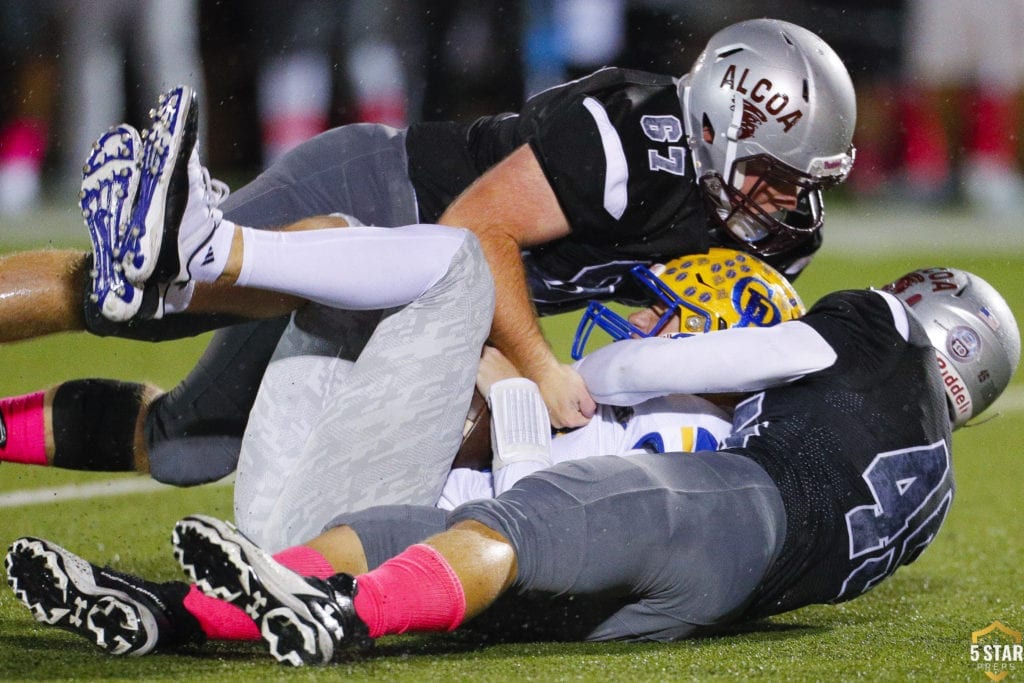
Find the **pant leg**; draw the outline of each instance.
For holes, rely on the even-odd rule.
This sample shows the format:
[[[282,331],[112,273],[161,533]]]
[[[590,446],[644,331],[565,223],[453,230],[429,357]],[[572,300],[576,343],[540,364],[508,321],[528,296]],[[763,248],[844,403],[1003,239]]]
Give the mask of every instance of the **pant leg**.
[[[723,623],[745,605],[782,547],[786,518],[777,489],[763,469],[748,459],[728,453],[705,452],[693,454],[652,454],[624,458],[609,456],[566,462],[526,478],[496,499],[476,501],[460,506],[449,515],[451,525],[465,519],[477,520],[505,535],[516,551],[518,570],[513,591],[534,601],[543,619],[545,603],[568,596],[584,607],[567,625],[577,637],[596,640],[619,639],[673,640],[689,635],[697,626]]]
[[[160,482],[182,486],[201,484],[216,480],[234,471],[238,458],[242,435],[264,371],[290,318],[245,323],[218,331],[190,374],[171,391],[158,398],[150,408],[144,427],[148,447],[151,476]]]
[[[404,131],[369,124],[335,128],[300,146],[253,181],[228,197],[221,206],[229,220],[252,227],[269,228],[281,226],[309,216],[338,212],[348,213],[371,225],[394,226],[415,223],[417,216],[414,193],[408,179]],[[220,479],[233,468],[257,387],[288,319],[283,318],[217,331],[201,361],[179,385],[153,407],[147,419],[146,436],[156,479],[170,483],[191,484]],[[114,329],[109,333],[157,340],[169,328],[178,336],[193,335],[226,323],[226,319],[189,317],[187,313],[137,325],[133,335],[122,334],[129,328]]]
[[[346,526],[351,527],[360,538],[369,569],[373,569],[412,545],[445,531],[447,524],[447,511],[432,506],[402,505],[376,507],[337,516],[326,525],[325,529]]]
[[[415,302],[388,313],[379,323],[353,365],[343,369],[343,378],[329,383],[309,434],[284,434],[279,450],[259,447],[246,434],[235,488],[235,519],[241,529],[264,547],[276,550],[312,537],[339,513],[388,504],[435,504],[461,439],[461,432],[474,384],[481,347],[489,332],[493,307],[493,281],[476,237],[467,232],[465,242],[457,251],[445,276]],[[302,333],[300,323],[289,328]]]

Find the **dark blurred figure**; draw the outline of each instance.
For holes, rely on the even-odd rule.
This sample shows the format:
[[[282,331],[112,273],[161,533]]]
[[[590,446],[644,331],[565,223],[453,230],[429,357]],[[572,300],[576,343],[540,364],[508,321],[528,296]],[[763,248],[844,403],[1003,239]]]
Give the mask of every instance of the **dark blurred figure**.
[[[524,16],[524,2],[493,0],[420,0],[407,5],[415,6],[417,26],[421,29],[423,52],[410,71],[415,79],[418,74],[423,84],[418,120],[469,120],[486,113],[517,110],[524,100],[524,77],[522,51]]]
[[[757,4],[770,15],[797,23],[817,33],[834,48],[848,68],[857,93],[857,122],[854,141],[857,152],[856,161],[847,184],[850,191],[859,197],[877,197],[890,191],[900,169],[902,136],[900,87],[902,82],[905,2],[901,0],[860,0],[852,3],[845,0],[771,0]]]
[[[376,0],[351,0],[344,2],[329,0],[263,0],[245,4],[253,17],[256,34],[253,41],[258,63],[257,92],[264,166],[270,165],[285,152],[337,122],[333,112],[336,103],[344,98],[348,103],[346,122],[376,122],[398,127],[406,125],[408,103],[403,49],[409,41],[406,35],[413,23],[407,3]]]
[[[0,90],[5,95],[0,100],[0,215],[18,214],[34,208],[39,200],[42,175],[56,99],[57,66],[52,45],[54,30],[52,3],[45,0],[5,0],[0,6]]]

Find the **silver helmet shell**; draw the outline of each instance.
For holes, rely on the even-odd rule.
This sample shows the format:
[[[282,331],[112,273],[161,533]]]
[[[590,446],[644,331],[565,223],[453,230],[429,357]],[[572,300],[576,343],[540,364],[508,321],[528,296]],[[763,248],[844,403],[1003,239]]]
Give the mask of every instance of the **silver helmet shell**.
[[[951,268],[927,268],[914,271],[883,288],[903,300],[923,326],[937,354],[940,369],[953,416],[954,428],[962,426],[990,406],[1007,387],[1019,363],[1021,342],[1016,320],[1004,298],[989,284],[978,276],[965,271]]]
[[[849,74],[836,53],[817,35],[799,26],[779,20],[757,19],[732,25],[714,34],[688,74],[680,79],[679,90],[686,121],[686,130],[696,170],[712,213],[730,235],[756,254],[773,255],[811,238],[822,222],[821,188],[844,181],[855,161],[852,141],[856,117],[855,93]],[[752,200],[757,188],[744,188],[744,182],[758,175],[775,186],[797,190],[798,203],[795,209],[767,212]]]

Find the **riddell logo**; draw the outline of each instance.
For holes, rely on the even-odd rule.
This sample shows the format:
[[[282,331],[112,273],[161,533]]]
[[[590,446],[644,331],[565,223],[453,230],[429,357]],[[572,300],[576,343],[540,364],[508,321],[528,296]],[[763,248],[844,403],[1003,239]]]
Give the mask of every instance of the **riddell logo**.
[[[972,400],[964,381],[952,365],[942,354],[936,354],[941,376],[946,392],[952,403],[958,415],[972,415]]]
[[[1024,662],[1024,645],[1021,632],[1012,629],[997,620],[983,629],[972,632],[969,654],[970,659],[991,681],[1001,681]]]

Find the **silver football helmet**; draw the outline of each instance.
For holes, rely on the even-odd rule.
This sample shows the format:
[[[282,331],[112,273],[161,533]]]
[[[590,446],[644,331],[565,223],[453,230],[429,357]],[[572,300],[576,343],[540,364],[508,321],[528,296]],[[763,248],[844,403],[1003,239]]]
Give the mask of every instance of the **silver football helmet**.
[[[1003,297],[983,279],[966,271],[950,268],[927,268],[911,272],[883,288],[904,301],[923,326],[936,352],[952,414],[955,428],[963,425],[991,405],[1008,385],[1019,363],[1021,344],[1019,330],[1013,314]]]
[[[855,93],[849,74],[836,53],[817,35],[794,24],[769,18],[736,23],[714,34],[689,73],[680,79],[679,90],[686,122],[686,131],[697,175],[712,213],[731,238],[739,241],[746,250],[764,256],[776,254],[811,238],[823,223],[822,188],[844,181],[855,161],[852,140],[856,117]],[[787,208],[766,210],[754,200],[767,189],[792,198]]]

